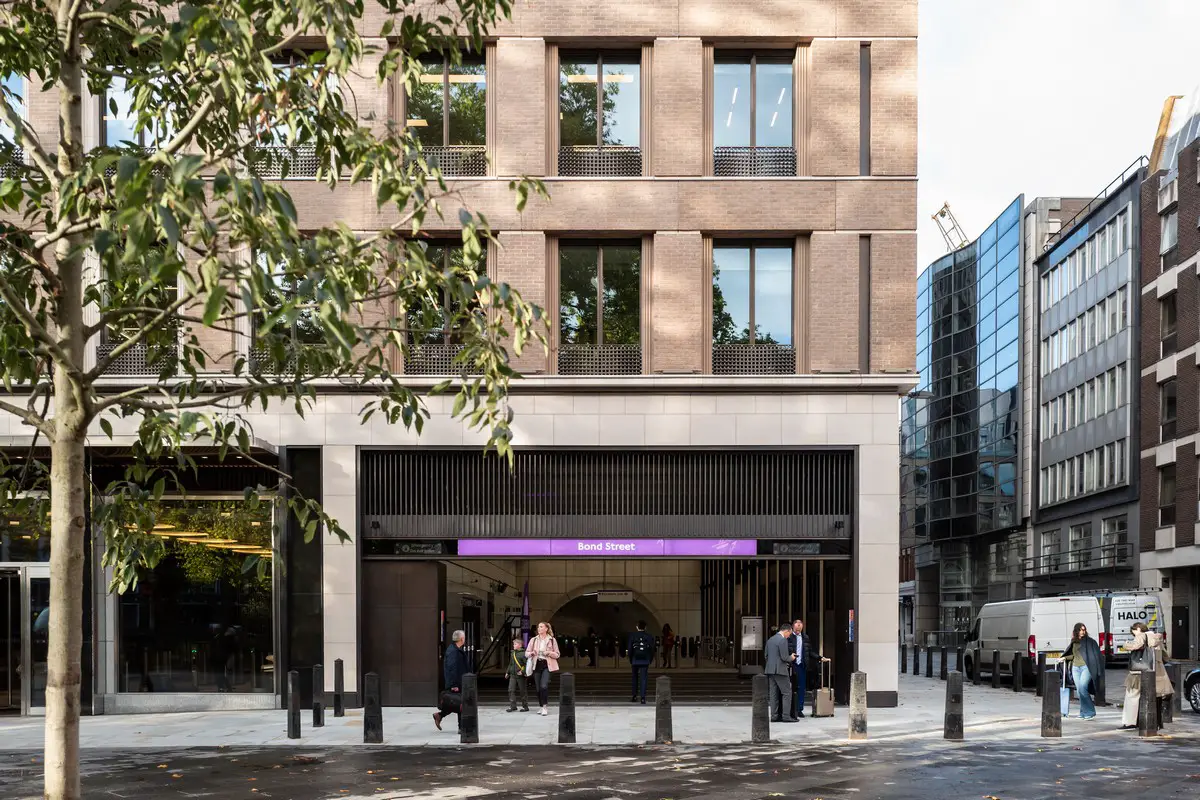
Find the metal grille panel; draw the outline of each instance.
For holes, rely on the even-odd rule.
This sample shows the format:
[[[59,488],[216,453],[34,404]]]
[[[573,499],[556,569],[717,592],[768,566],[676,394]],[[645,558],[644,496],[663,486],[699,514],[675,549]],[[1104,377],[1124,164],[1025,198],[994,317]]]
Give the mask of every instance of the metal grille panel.
[[[146,344],[137,344],[121,354],[106,371],[107,375],[159,375],[169,361],[172,369],[177,355],[175,351],[159,351],[152,360],[149,348]],[[97,360],[107,358],[121,342],[103,342],[97,345]]]
[[[363,451],[360,473],[365,535],[386,538],[586,537],[849,538],[855,498],[854,454],[850,451],[780,450],[731,451],[518,450],[513,471],[502,459],[475,450],[412,449]]]
[[[560,146],[558,162],[559,174],[563,176],[632,177],[642,175],[642,157],[639,146],[588,146]]]
[[[424,147],[423,152],[426,162],[431,166],[436,165],[444,176],[487,176],[487,168],[486,147],[481,145],[457,145],[447,146]]]
[[[265,179],[283,179],[284,165],[287,164],[287,179],[315,179],[319,166],[314,147],[308,146],[293,147],[261,145],[255,147],[256,155],[255,169],[258,175]]]
[[[723,146],[714,148],[714,175],[718,177],[749,176],[787,177],[796,175],[796,150],[791,147],[737,147]]]
[[[618,344],[596,345],[564,344],[559,347],[557,363],[559,375],[635,375],[643,372],[641,344]]]
[[[454,358],[462,351],[463,346],[458,344],[416,344],[411,346],[409,351],[406,355],[404,363],[404,373],[411,375],[453,375],[458,374],[462,371],[461,367],[454,362]]]
[[[714,374],[731,375],[796,374],[796,355],[794,347],[775,344],[734,344],[734,345],[713,345],[712,364]]]
[[[21,176],[24,168],[24,157],[23,150],[18,147],[3,147],[0,150],[0,178],[17,178]]]

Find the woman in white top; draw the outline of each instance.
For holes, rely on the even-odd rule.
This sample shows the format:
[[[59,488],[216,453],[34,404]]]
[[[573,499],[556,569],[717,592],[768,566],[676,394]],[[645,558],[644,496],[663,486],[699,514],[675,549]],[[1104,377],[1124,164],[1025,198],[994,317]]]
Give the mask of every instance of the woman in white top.
[[[558,661],[561,656],[558,644],[554,636],[552,628],[548,622],[539,622],[537,626],[537,635],[531,638],[526,649],[528,674],[533,675],[540,706],[539,715],[548,716],[548,705],[550,674],[559,671]]]

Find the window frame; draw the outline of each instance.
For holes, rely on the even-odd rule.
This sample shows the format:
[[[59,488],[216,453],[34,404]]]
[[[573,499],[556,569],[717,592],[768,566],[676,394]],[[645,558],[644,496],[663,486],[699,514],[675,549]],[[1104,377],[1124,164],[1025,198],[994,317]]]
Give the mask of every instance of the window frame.
[[[1176,207],[1160,215],[1160,255],[1164,255],[1175,249],[1178,244],[1178,208]],[[1171,235],[1167,236],[1170,230]]]
[[[590,56],[595,56],[596,76],[596,140],[595,145],[599,151],[608,148],[625,148],[636,147],[641,150],[645,123],[642,112],[643,77],[642,72],[643,67],[640,52],[633,50],[612,49],[582,50],[567,49],[559,51],[559,81],[558,104],[561,109],[562,95],[562,65],[564,61],[581,61]],[[618,57],[623,56],[638,64],[638,76],[637,81],[639,97],[638,110],[638,136],[636,145],[620,144],[606,144],[603,140],[605,123],[604,110],[604,57],[606,53]],[[560,146],[561,146],[562,121],[560,113],[558,122]]]
[[[1176,465],[1172,463],[1157,468],[1158,486],[1158,527],[1166,527],[1173,526],[1176,520],[1177,478]],[[1169,504],[1163,501],[1168,479],[1169,480],[1171,498]]]
[[[1178,292],[1172,292],[1159,300],[1160,320],[1160,357],[1164,358],[1173,355],[1177,352],[1177,334],[1178,330],[1177,301]],[[1170,317],[1170,323],[1168,324],[1168,317]],[[1170,314],[1166,313],[1170,308]]]
[[[606,247],[626,247],[637,249],[639,254],[639,307],[638,346],[644,348],[645,344],[643,310],[641,306],[645,265],[641,260],[643,256],[642,243],[637,240],[616,239],[608,240],[560,240],[558,247],[558,276],[559,295],[554,301],[559,309],[555,337],[559,347],[565,344],[576,346],[584,343],[574,342],[564,342],[562,323],[562,296],[561,292],[562,256],[563,249],[582,248],[594,248],[596,252],[596,341],[586,346],[601,347],[611,344],[604,341],[604,251]]]
[[[409,329],[409,345],[414,347],[451,346],[461,344],[455,340],[455,333],[449,322],[450,303],[443,290],[438,306],[442,316],[441,338],[439,342],[419,340],[417,331],[409,326],[407,318],[404,323]],[[451,266],[451,255],[454,248],[462,249],[464,245],[461,239],[421,239],[427,249],[437,247],[443,249],[441,264],[443,272],[449,273]],[[487,247],[481,251],[478,261],[475,263],[476,271],[482,276],[487,276]],[[435,329],[428,329],[420,332],[421,337],[434,333]],[[483,313],[481,308],[478,313]],[[478,269],[482,265],[482,270]]]
[[[773,342],[774,346],[796,348],[794,332],[796,321],[795,287],[797,278],[795,270],[795,245],[789,240],[777,240],[786,244],[780,245],[773,244],[771,240],[715,240],[713,244],[713,265],[715,266],[717,251],[723,249],[738,249],[745,248],[749,250],[749,279],[748,288],[749,304],[748,315],[749,341],[743,343],[749,346],[758,346],[755,336],[756,274],[756,252],[759,248],[788,250],[791,264],[790,279],[791,292],[789,298],[789,337],[792,341],[786,344]],[[714,269],[710,268],[710,280],[716,289]],[[711,347],[729,344],[712,341],[707,345]],[[710,303],[707,312],[712,318],[713,310]]]
[[[1171,377],[1159,384],[1160,443],[1166,443],[1176,438],[1178,417],[1178,385],[1176,377]],[[1172,406],[1168,417],[1168,405]]]
[[[454,145],[450,143],[451,97],[450,87],[451,83],[450,77],[451,59],[443,54],[440,59],[442,63],[441,83],[442,97],[442,140],[441,147],[487,147],[487,102],[486,93],[484,98],[485,118],[482,142],[470,144]],[[484,70],[483,74],[485,93],[489,90],[486,57],[482,54],[472,54],[468,57],[464,56],[460,63],[464,65],[468,64],[482,66]],[[420,127],[411,125],[409,113],[411,108],[411,97],[406,90],[404,127]],[[436,62],[431,55],[421,63],[432,65]],[[422,73],[422,77],[426,75],[432,75],[436,73]]]
[[[761,147],[785,147],[778,145],[758,145],[757,140],[757,77],[757,66],[761,57],[764,63],[786,65],[792,70],[792,77],[794,85],[796,67],[794,54],[786,50],[779,50],[777,56],[769,49],[762,50],[717,50],[713,59],[713,104],[714,112],[708,123],[714,131],[714,149],[716,124],[715,71],[718,64],[740,64],[748,57],[750,70],[750,96],[748,106],[750,110],[750,128],[749,143],[745,145],[727,145],[731,147],[744,147],[756,150]],[[795,135],[796,99],[793,92],[791,99],[791,109],[792,125],[789,129],[789,148],[795,150],[797,146]]]

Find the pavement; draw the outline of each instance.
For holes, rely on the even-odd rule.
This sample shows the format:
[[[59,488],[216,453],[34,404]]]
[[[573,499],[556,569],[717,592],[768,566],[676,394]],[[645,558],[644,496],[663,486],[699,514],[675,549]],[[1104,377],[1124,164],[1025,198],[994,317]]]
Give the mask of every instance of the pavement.
[[[453,730],[437,733],[426,709],[385,709],[385,746],[363,746],[361,711],[352,711],[317,730],[305,718],[301,741],[287,740],[282,711],[90,717],[82,720],[82,769],[88,798],[283,798],[309,800],[384,798],[391,800],[491,798],[498,800],[760,800],[771,797],[819,800],[878,798],[882,800],[1014,800],[1021,798],[1188,798],[1200,797],[1200,715],[1185,711],[1155,739],[1142,740],[1120,727],[1119,708],[1101,708],[1095,720],[1064,719],[1062,740],[1040,739],[1040,698],[968,683],[964,690],[966,742],[944,742],[942,720],[946,684],[936,679],[901,675],[899,708],[869,710],[867,742],[847,741],[847,710],[839,706],[834,717],[772,727],[772,744],[749,744],[749,707],[673,708],[674,744],[653,746],[653,705],[579,708],[577,746],[556,746],[557,719],[484,707],[480,715],[481,745],[462,746]],[[42,725],[38,719],[0,720],[0,799],[40,798]]]

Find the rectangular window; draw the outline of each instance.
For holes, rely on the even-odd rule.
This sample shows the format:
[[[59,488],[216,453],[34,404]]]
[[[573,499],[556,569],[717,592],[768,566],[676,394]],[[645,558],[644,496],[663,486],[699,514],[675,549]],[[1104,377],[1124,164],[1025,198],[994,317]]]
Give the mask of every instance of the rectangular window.
[[[1085,420],[1090,420],[1096,418],[1096,389],[1094,381],[1089,380],[1086,384],[1086,403]]]
[[[1123,253],[1130,249],[1131,245],[1131,232],[1130,223],[1131,213],[1127,210],[1121,212],[1118,218],[1118,224],[1120,231],[1120,252]]]
[[[579,244],[562,242],[559,247],[559,296],[560,304],[558,364],[558,374],[640,374],[642,370],[641,324],[641,243],[605,242],[601,244]]]
[[[487,174],[486,151],[486,99],[487,87],[486,66],[482,58],[464,58],[461,64],[454,64],[449,59],[438,58],[425,61],[415,89],[407,99],[407,125],[421,144],[427,160],[447,175],[464,175],[481,176]]]
[[[1106,229],[1108,232],[1108,262],[1111,263],[1116,260],[1119,254],[1119,235],[1116,220],[1107,224]]]
[[[1101,567],[1111,567],[1126,564],[1129,557],[1128,548],[1128,531],[1126,516],[1106,518],[1102,522]]]
[[[1161,357],[1173,355],[1177,350],[1177,293],[1174,292],[1159,301],[1160,309],[1160,323]]]
[[[3,86],[5,98],[20,118],[25,116],[24,108],[25,82],[21,76],[9,74],[0,79]],[[15,146],[14,129],[4,120],[0,118],[0,139]]]
[[[1113,294],[1108,297],[1106,302],[1108,315],[1108,327],[1106,339],[1114,336],[1121,329],[1120,320],[1120,302],[1117,294]]]
[[[1117,484],[1116,451],[1116,443],[1110,443],[1105,446],[1105,473],[1106,477],[1105,486],[1113,486]]]
[[[1056,530],[1041,533],[1041,554],[1044,571],[1057,572],[1061,567],[1060,542],[1060,531]]]
[[[1072,495],[1077,496],[1082,495],[1084,491],[1084,479],[1083,460],[1082,456],[1077,456],[1072,459],[1075,466],[1074,483]]]
[[[1166,442],[1175,438],[1177,427],[1177,381],[1175,377],[1159,384],[1160,396],[1160,442]]]
[[[457,330],[457,322],[467,318],[463,316],[463,311],[475,307],[470,305],[465,309],[460,300],[444,295],[438,298],[427,297],[410,308],[407,313],[410,347],[404,362],[405,374],[444,375],[455,374],[461,370],[453,359],[461,350],[461,340]],[[409,247],[424,247],[424,258],[435,268],[445,273],[452,274],[472,283],[487,272],[485,253],[474,259],[469,258],[461,243],[439,242],[412,242]]]
[[[1158,525],[1162,527],[1174,525],[1176,517],[1175,510],[1176,484],[1176,464],[1169,464],[1158,469],[1158,487],[1159,493]]]
[[[773,54],[737,55],[719,55],[714,65],[713,110],[714,176],[794,176],[796,172],[796,156],[793,140],[793,67],[791,58]]]
[[[1091,555],[1091,527],[1090,523],[1071,526],[1069,530],[1069,568],[1074,570],[1090,569]]]
[[[791,246],[761,245],[718,245],[713,248],[713,293],[712,297],[713,371],[717,374],[794,374],[796,369],[792,332],[793,254]]]
[[[1074,426],[1075,415],[1076,414],[1074,393],[1069,392],[1065,395],[1066,409],[1066,428],[1068,430]]]
[[[137,147],[146,148],[152,147],[168,138],[172,133],[170,129],[143,128],[139,130],[137,124],[137,113],[133,106],[134,101],[133,92],[122,77],[114,77],[101,102],[102,125],[101,129],[102,145],[110,147],[122,147],[130,144]]]
[[[1119,484],[1125,484],[1127,475],[1125,457],[1126,459],[1126,440],[1122,439],[1116,442],[1116,446],[1115,457],[1117,474],[1116,475],[1116,482]]]
[[[1120,364],[1114,370],[1116,377],[1116,389],[1118,400],[1118,406],[1125,405],[1128,401],[1126,381],[1126,368],[1124,364]]]
[[[1104,416],[1108,411],[1107,385],[1104,376],[1100,376],[1095,379],[1096,389],[1096,405],[1098,418]]]
[[[564,54],[560,57],[559,124],[560,130],[559,175],[638,176],[642,174],[642,159],[640,146],[641,78],[640,58],[637,54],[594,53]]]
[[[1108,389],[1107,394],[1108,408],[1109,412],[1115,410],[1121,406],[1117,381],[1117,374],[1115,368],[1106,373],[1106,378]]]
[[[1085,471],[1084,476],[1084,491],[1089,492],[1094,491],[1096,486],[1096,464],[1095,451],[1088,451],[1084,456]]]
[[[1178,239],[1178,209],[1171,211],[1160,217],[1160,254],[1164,254],[1173,249],[1177,245]]]

